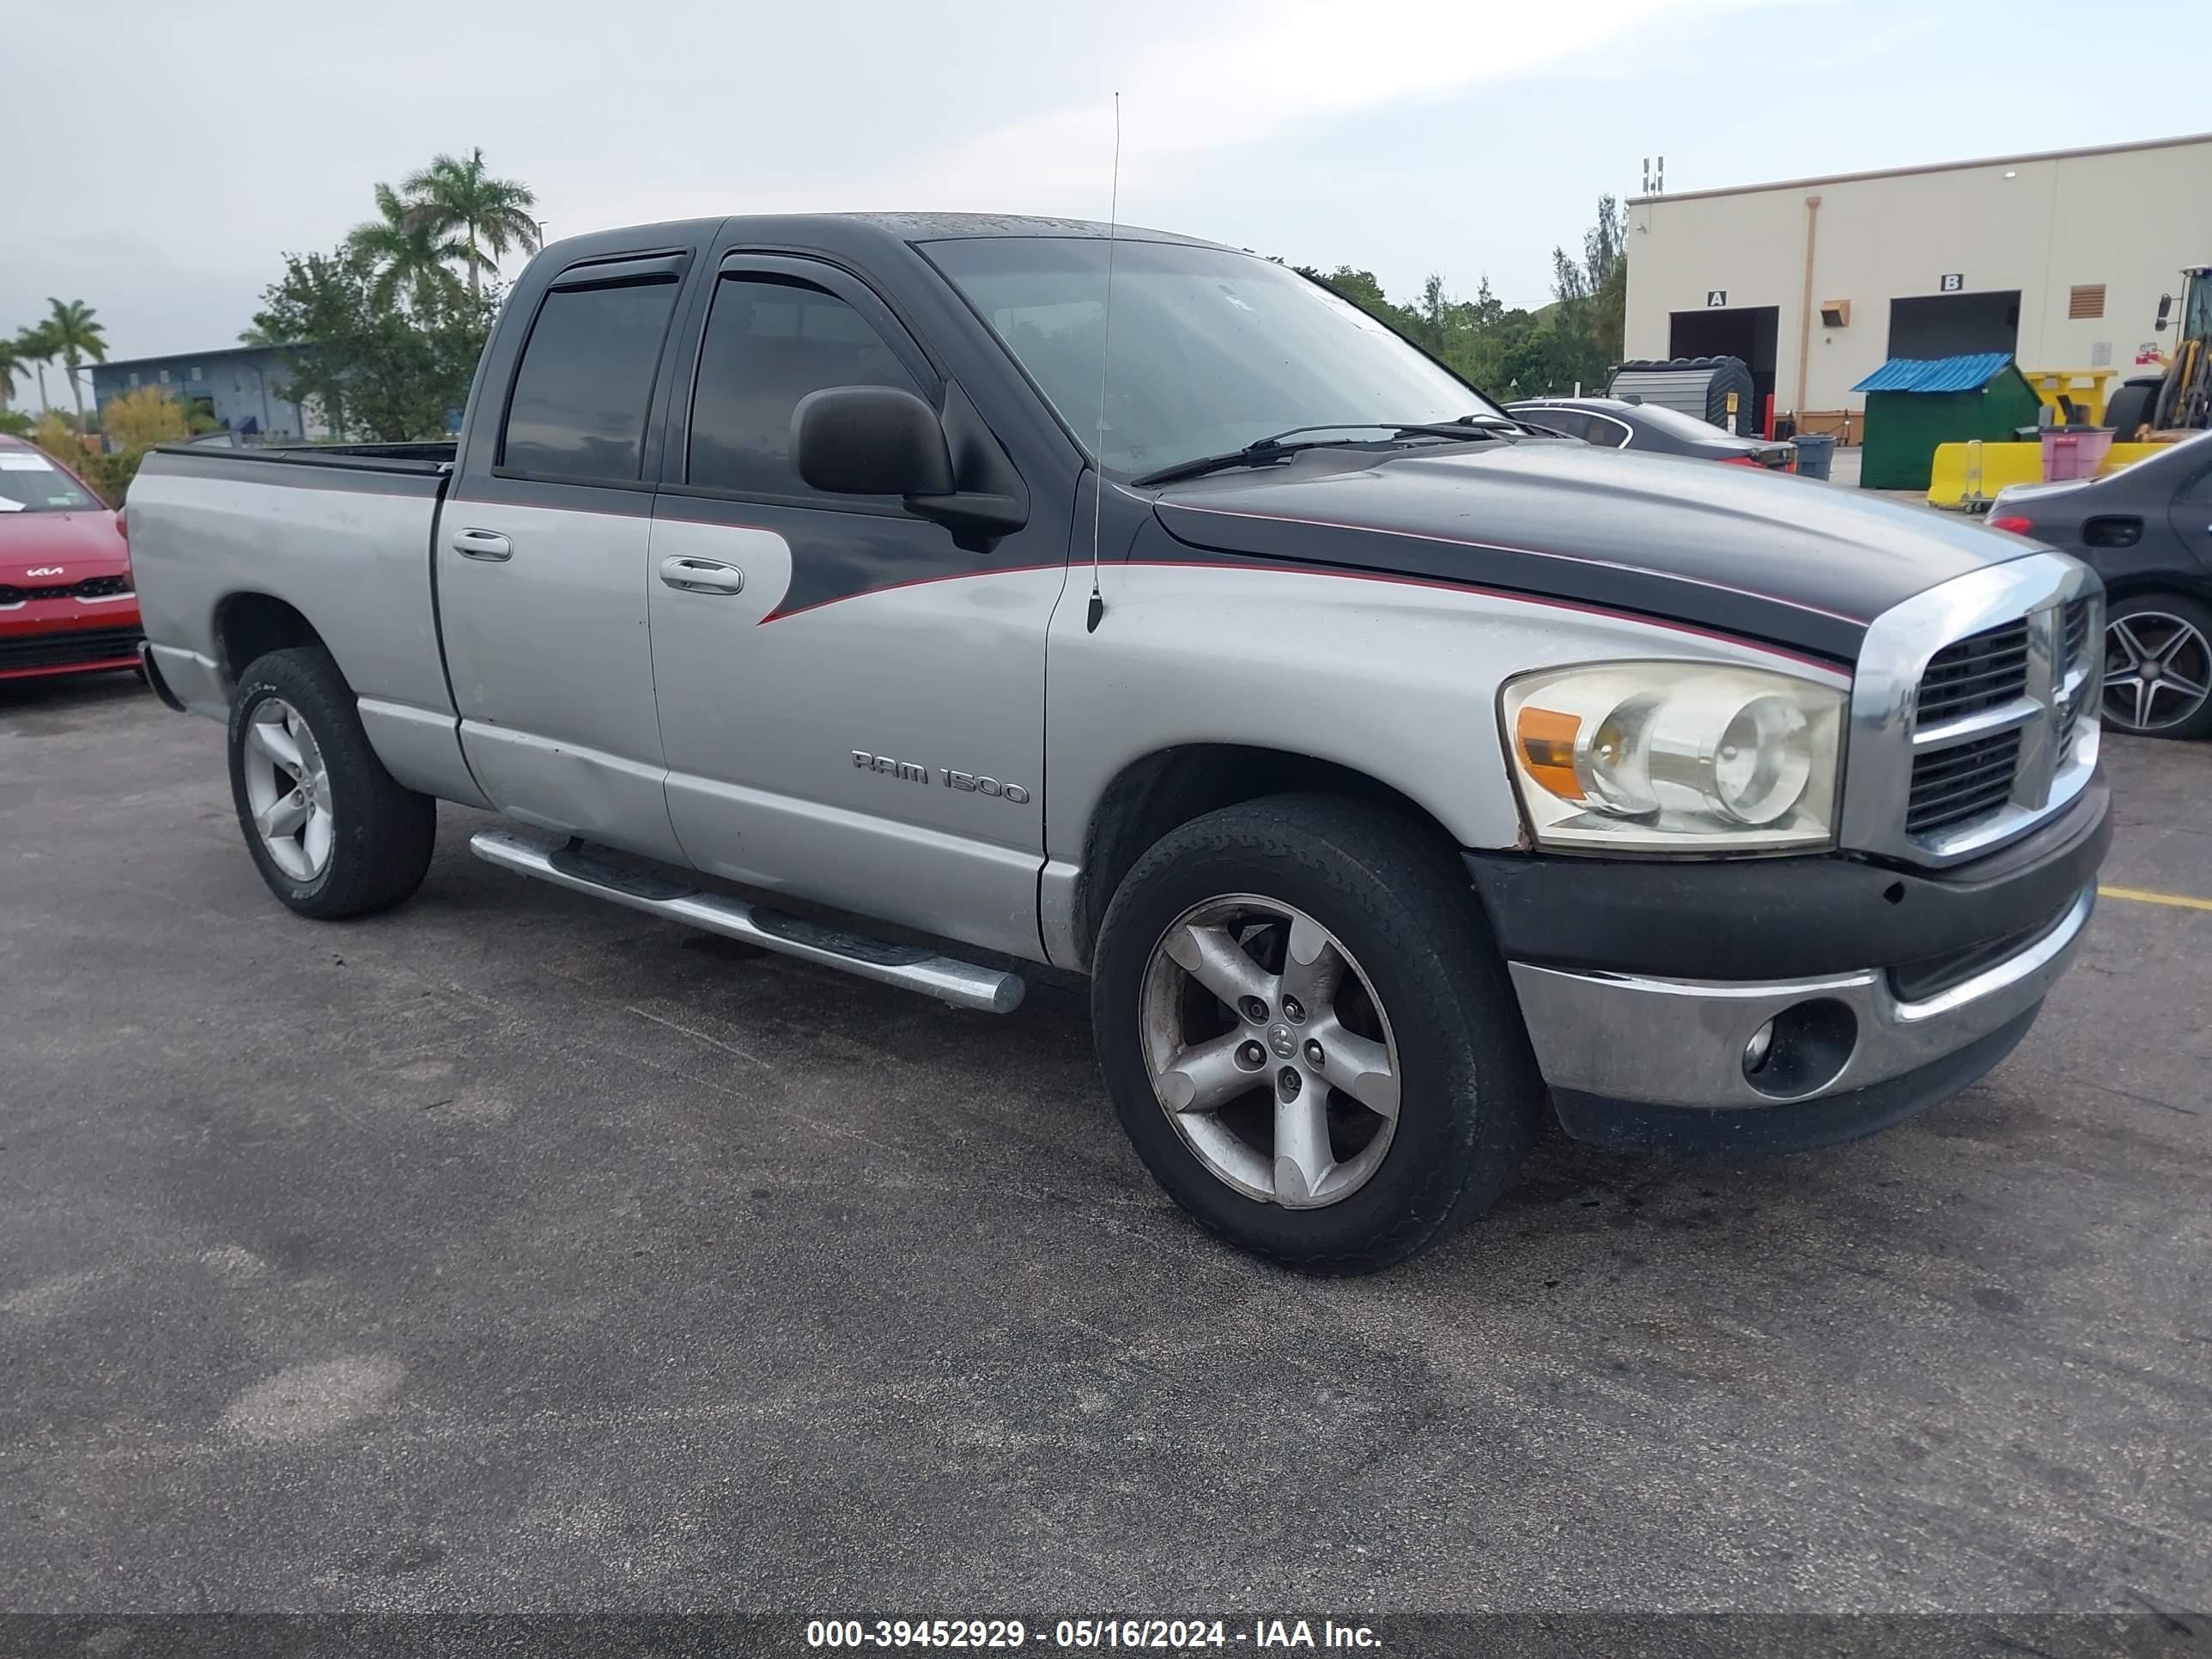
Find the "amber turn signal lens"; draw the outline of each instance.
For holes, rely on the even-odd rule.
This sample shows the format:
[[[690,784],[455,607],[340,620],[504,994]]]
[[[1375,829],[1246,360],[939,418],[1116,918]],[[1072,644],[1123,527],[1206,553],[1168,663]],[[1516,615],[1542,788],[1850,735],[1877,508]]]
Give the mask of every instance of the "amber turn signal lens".
[[[1574,759],[1576,740],[1581,722],[1579,717],[1529,705],[1520,711],[1516,720],[1516,735],[1524,764],[1530,776],[1551,793],[1565,800],[1581,801],[1587,796],[1577,773]]]

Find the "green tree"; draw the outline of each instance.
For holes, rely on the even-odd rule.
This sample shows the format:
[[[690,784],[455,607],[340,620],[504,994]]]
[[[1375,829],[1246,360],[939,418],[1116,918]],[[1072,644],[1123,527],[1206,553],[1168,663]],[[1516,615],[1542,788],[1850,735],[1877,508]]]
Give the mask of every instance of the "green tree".
[[[386,184],[378,183],[374,190],[378,217],[358,225],[349,234],[347,248],[368,260],[375,271],[372,290],[379,304],[388,306],[397,294],[419,315],[431,316],[447,307],[459,295],[459,284],[450,263],[467,258],[467,250],[458,241],[441,233],[425,216]]]
[[[40,403],[42,410],[49,406],[45,378],[46,367],[59,354],[47,325],[42,323],[20,330],[13,344],[24,362],[35,366],[40,393]]]
[[[287,255],[284,277],[267,289],[252,328],[263,340],[283,342],[286,400],[319,403],[332,427],[342,434],[358,430],[380,441],[403,441],[444,435],[448,411],[463,406],[499,300],[498,288],[454,295],[451,302],[428,316],[410,316],[378,290],[377,272],[368,258],[348,246],[328,254]]]
[[[1623,352],[1626,276],[1625,216],[1614,197],[1607,194],[1598,200],[1596,222],[1586,234],[1580,261],[1555,246],[1553,256],[1556,307],[1549,325],[1558,337],[1554,356],[1565,368],[1569,384],[1578,381],[1587,386],[1601,384]]]
[[[45,325],[55,352],[66,364],[80,431],[85,425],[82,386],[77,379],[77,371],[85,361],[105,362],[107,355],[103,326],[97,321],[95,313],[82,301],[64,301],[50,297],[51,312]]]
[[[25,374],[30,368],[31,361],[24,353],[21,336],[15,338],[0,338],[0,410],[4,410],[15,396],[17,377]]]
[[[486,249],[495,260],[514,247],[534,253],[540,245],[538,227],[531,211],[536,205],[535,193],[520,181],[489,177],[481,149],[476,148],[465,161],[444,153],[404,181],[410,216],[437,238],[458,237],[467,268],[471,295],[482,294],[481,270]]]

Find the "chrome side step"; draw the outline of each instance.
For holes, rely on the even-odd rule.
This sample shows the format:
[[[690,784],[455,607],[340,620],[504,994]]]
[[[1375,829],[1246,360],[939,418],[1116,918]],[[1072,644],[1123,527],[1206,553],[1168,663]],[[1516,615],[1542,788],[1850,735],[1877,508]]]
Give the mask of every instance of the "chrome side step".
[[[701,890],[681,880],[675,872],[638,873],[616,867],[574,846],[554,847],[511,831],[495,829],[475,833],[469,844],[474,855],[499,867],[701,929],[873,981],[921,993],[955,1006],[1000,1014],[1013,1012],[1025,995],[1026,981],[1018,975],[945,957],[922,946],[893,944]]]

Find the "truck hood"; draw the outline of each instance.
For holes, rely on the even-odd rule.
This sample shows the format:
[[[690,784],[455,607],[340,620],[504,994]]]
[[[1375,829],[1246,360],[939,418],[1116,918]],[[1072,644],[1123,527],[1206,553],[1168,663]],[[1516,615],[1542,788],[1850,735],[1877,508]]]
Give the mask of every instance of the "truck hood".
[[[128,569],[128,548],[111,511],[101,510],[78,512],[0,512],[0,586],[60,586],[92,577],[119,574]],[[46,573],[33,577],[33,569]]]
[[[1377,572],[1650,616],[1851,662],[1869,621],[1907,597],[1975,569],[2031,554],[2033,546],[1921,509],[1808,479],[1690,460],[1604,451],[1572,442],[1526,441],[1403,453],[1382,462],[1363,451],[1310,451],[1275,467],[1238,470],[1173,486],[1155,502],[1158,520],[1178,542],[1218,555]]]

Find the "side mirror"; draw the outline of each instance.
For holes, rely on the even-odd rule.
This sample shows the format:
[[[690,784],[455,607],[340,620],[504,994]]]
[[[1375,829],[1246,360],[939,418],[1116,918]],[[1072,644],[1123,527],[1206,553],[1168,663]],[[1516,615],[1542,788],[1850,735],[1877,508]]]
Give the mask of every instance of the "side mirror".
[[[2172,304],[2172,297],[2170,294],[2161,295],[2157,311],[2154,326],[2154,331],[2164,331],[2168,325]]]
[[[959,490],[945,425],[928,403],[904,389],[878,386],[846,386],[818,390],[800,399],[793,415],[792,450],[800,477],[811,488],[832,493],[900,496],[908,512],[946,526],[963,549],[981,551],[1027,523],[1024,504],[1012,495]]]
[[[830,493],[878,495],[944,495],[953,491],[954,478],[948,446],[936,410],[913,392],[887,386],[847,386],[818,390],[801,398],[793,411],[792,447],[799,477],[811,488]]]

